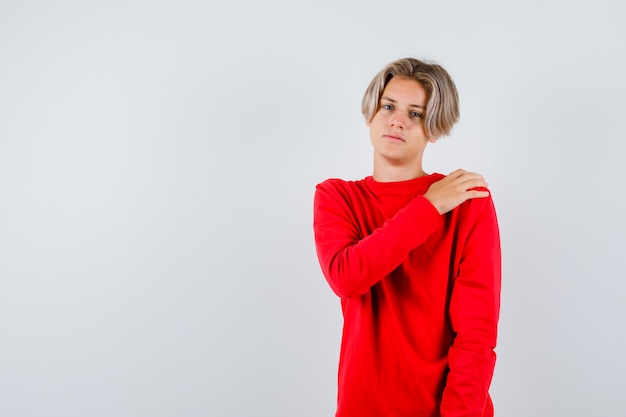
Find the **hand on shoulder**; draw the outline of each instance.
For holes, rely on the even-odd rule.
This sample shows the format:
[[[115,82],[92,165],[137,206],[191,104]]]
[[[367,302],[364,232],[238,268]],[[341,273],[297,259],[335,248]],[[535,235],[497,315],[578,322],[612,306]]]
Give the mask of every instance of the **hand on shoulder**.
[[[484,198],[490,196],[489,191],[476,188],[486,188],[488,185],[483,176],[477,173],[467,171],[462,169],[457,169],[444,178],[432,184],[423,196],[430,201],[440,214],[444,214],[452,210],[467,200],[475,198]]]

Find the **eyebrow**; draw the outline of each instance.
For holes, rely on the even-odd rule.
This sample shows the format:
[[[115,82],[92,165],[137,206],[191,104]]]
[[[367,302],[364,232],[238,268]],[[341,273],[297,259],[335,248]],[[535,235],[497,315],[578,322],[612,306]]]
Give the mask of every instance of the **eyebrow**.
[[[395,100],[386,96],[384,96],[380,98],[382,99],[380,100],[386,100],[392,103],[397,103],[397,100]],[[425,107],[421,105],[413,104],[409,104],[409,107],[414,107],[422,109],[425,109]]]

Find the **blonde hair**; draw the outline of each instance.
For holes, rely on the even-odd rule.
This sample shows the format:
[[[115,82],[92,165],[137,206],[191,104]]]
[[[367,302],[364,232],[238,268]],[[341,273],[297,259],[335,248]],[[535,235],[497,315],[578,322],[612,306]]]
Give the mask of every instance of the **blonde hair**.
[[[414,58],[403,58],[389,64],[374,77],[365,92],[362,102],[362,112],[369,124],[379,109],[381,97],[385,88],[391,79],[396,76],[417,81],[424,87],[427,95],[427,103],[423,122],[425,131],[429,137],[436,139],[449,134],[453,126],[459,119],[459,101],[458,94],[455,84],[446,70],[438,64],[423,62]]]

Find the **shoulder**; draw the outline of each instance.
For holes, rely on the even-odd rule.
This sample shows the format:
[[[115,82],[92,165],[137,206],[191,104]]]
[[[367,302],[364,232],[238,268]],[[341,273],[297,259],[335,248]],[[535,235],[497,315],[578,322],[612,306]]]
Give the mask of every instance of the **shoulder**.
[[[428,179],[429,178],[431,183],[433,183],[446,177],[448,176],[438,172],[433,172],[433,173],[428,175]]]
[[[491,190],[483,187],[478,187],[476,190],[489,192],[489,196],[482,198],[475,198],[468,200],[455,209],[461,222],[475,224],[475,223],[490,222],[497,222],[495,207]]]
[[[331,178],[317,184],[315,192],[315,206],[319,208],[324,207],[342,207],[349,211],[356,203],[354,202],[362,200],[365,192],[364,180],[350,181],[335,178]]]
[[[365,180],[359,180],[355,181],[351,180],[345,180],[337,178],[331,178],[323,181],[316,185],[317,190],[321,188],[324,189],[328,188],[343,189],[352,189],[359,186]]]
[[[350,180],[346,180],[335,178],[330,178],[316,185],[316,194],[323,193],[327,193],[345,195],[349,195],[359,191],[363,189],[365,180],[360,180],[354,181]]]

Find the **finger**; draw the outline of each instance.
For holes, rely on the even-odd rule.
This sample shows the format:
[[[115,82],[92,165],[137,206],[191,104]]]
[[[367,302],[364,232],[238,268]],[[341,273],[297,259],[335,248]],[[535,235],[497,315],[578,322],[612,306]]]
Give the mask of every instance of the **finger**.
[[[484,180],[484,178],[481,174],[474,172],[465,172],[460,178],[465,179],[463,180],[472,179],[480,179]]]
[[[476,188],[488,188],[488,183],[483,180],[472,180],[464,183],[463,182],[463,187],[467,190],[473,189]]]
[[[473,198],[484,198],[489,196],[491,194],[487,191],[481,191],[475,190],[471,190],[467,192],[467,194],[470,199]]]
[[[458,179],[459,184],[462,184],[463,186],[467,186],[467,188],[472,188],[471,184],[476,184],[472,186],[481,186],[486,187],[487,183],[482,175],[474,173],[470,174],[472,175],[467,175],[462,177]]]
[[[448,177],[452,178],[450,179],[455,179],[463,175],[464,174],[468,173],[466,170],[462,169],[457,169],[449,174]]]
[[[484,179],[482,175],[478,173],[461,170],[458,170],[453,173],[452,173],[447,177],[449,178],[451,182],[463,183],[463,182],[475,179]]]

